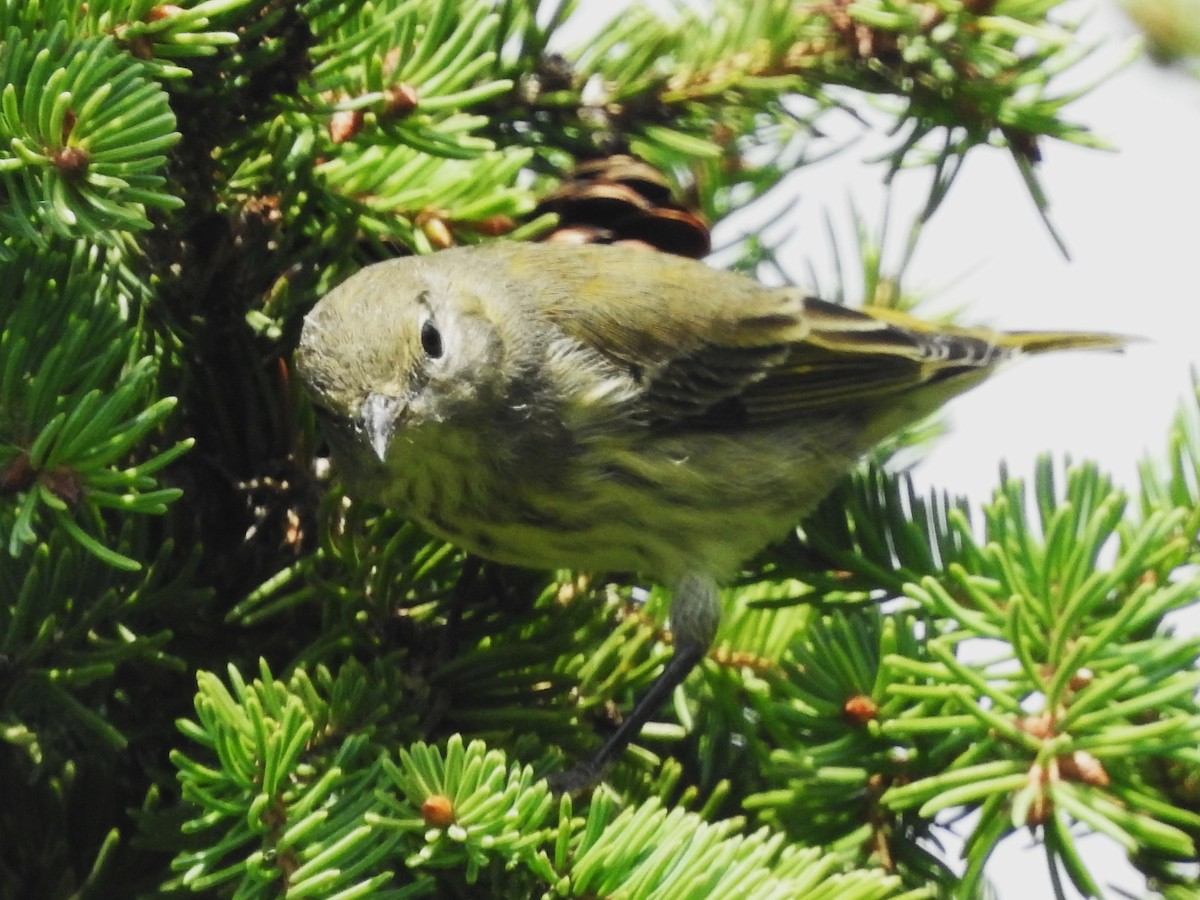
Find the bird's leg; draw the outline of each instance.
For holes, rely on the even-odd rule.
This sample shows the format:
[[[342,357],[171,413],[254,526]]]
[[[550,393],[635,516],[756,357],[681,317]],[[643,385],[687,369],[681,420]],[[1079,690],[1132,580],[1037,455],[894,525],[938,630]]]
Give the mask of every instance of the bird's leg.
[[[689,574],[680,579],[673,592],[670,613],[674,650],[665,667],[648,689],[638,700],[616,730],[589,760],[573,768],[548,778],[554,791],[571,793],[592,786],[600,779],[607,768],[625,749],[675,689],[704,657],[714,637],[720,614],[718,589],[715,581],[707,576]]]

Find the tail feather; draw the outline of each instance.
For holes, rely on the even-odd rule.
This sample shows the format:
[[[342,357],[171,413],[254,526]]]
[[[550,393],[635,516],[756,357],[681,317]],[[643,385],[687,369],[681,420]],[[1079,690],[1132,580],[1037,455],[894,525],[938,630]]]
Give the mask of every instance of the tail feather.
[[[862,310],[872,318],[896,326],[912,333],[943,339],[964,338],[985,343],[1016,353],[1039,353],[1063,350],[1094,350],[1121,351],[1126,345],[1140,341],[1138,337],[1116,334],[1091,332],[1003,331],[980,328],[952,326],[921,320],[900,311],[881,307],[870,307]]]
[[[1080,332],[1018,332],[999,332],[996,337],[998,344],[1021,353],[1039,353],[1063,350],[1096,350],[1120,352],[1129,344],[1142,340],[1136,337],[1115,334]]]

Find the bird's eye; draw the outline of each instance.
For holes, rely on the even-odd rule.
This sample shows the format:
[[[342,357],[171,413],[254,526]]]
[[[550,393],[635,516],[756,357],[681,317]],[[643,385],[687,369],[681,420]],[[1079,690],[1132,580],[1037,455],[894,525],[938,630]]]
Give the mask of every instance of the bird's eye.
[[[442,337],[438,329],[431,321],[427,320],[422,325],[420,334],[421,346],[428,357],[435,359],[440,358],[444,351]]]

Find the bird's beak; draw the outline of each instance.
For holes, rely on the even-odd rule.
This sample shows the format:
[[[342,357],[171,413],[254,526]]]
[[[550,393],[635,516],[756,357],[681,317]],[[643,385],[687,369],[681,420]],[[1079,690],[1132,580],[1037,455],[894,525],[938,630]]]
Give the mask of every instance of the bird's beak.
[[[364,402],[360,411],[362,426],[373,450],[381,462],[385,461],[388,448],[396,429],[396,423],[405,406],[404,401],[400,398],[374,393],[370,393]]]

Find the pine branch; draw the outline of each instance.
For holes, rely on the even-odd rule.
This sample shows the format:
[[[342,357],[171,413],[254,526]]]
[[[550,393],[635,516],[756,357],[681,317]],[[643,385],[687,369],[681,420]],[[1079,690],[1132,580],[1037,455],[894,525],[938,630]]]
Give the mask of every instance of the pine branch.
[[[185,439],[129,465],[131,451],[158,431],[176,403],[171,397],[151,401],[158,363],[150,356],[139,356],[127,330],[129,315],[121,307],[133,300],[116,265],[119,257],[77,245],[74,249],[43,252],[36,258],[0,264],[0,274],[19,289],[0,337],[0,350],[5,362],[0,377],[4,433],[0,440],[0,492],[16,501],[4,507],[3,523],[8,555],[17,556],[52,526],[60,529],[80,546],[111,565],[135,571],[139,561],[112,549],[106,537],[116,522],[131,515],[163,515],[181,493],[178,489],[159,487],[156,475],[192,446]]]
[[[1075,846],[1081,832],[1110,834],[1157,886],[1183,892],[1199,829],[1195,641],[1170,632],[1170,615],[1194,601],[1200,512],[1200,417],[1189,407],[1172,430],[1164,463],[1145,465],[1141,494],[1130,503],[1089,466],[1038,469],[1031,489],[1007,480],[980,515],[948,497],[921,498],[883,462],[929,437],[921,428],[895,441],[722,594],[726,612],[716,649],[592,796],[553,801],[540,777],[598,744],[671,651],[664,593],[627,576],[526,573],[481,564],[396,517],[342,497],[286,361],[310,303],[367,260],[493,238],[541,235],[555,219],[534,211],[577,162],[633,148],[660,171],[653,180],[611,189],[696,231],[765,195],[791,170],[837,149],[821,138],[823,116],[872,97],[895,122],[892,164],[930,168],[932,212],[975,147],[1003,145],[1032,176],[1041,140],[1096,141],[1070,119],[1062,79],[1088,55],[1052,4],[715,2],[708,17],[632,10],[589,42],[556,55],[575,4],[433,0],[156,3],[150,0],[0,2],[0,223],[0,271],[7,285],[0,308],[0,739],[0,781],[12,796],[0,818],[0,894],[101,896],[199,892],[225,896],[891,896],[982,893],[990,851],[1019,828],[1041,836],[1056,879],[1099,891]],[[914,301],[863,225],[854,272],[870,301],[903,308]],[[975,810],[960,877],[936,838]],[[770,241],[761,235],[746,246],[746,262],[770,260]]]
[[[1006,481],[983,513],[984,539],[976,540],[965,516],[949,517],[934,538],[941,559],[918,559],[906,549],[921,539],[901,504],[903,481],[879,480],[880,494],[851,496],[842,508],[852,528],[854,552],[837,558],[858,561],[856,577],[904,581],[902,592],[925,618],[921,628],[892,619],[881,632],[877,612],[842,614],[809,628],[792,651],[782,710],[766,697],[756,698],[774,746],[804,749],[773,753],[767,777],[788,785],[746,801],[775,821],[786,812],[806,834],[828,809],[835,811],[835,836],[850,837],[867,814],[880,817],[890,834],[915,811],[927,830],[944,811],[983,810],[976,832],[967,839],[968,867],[964,890],[978,889],[985,860],[997,842],[1018,827],[1054,829],[1049,856],[1083,892],[1095,889],[1091,876],[1078,860],[1072,821],[1114,837],[1132,853],[1144,849],[1160,859],[1188,859],[1199,818],[1169,807],[1167,796],[1146,788],[1146,769],[1188,767],[1200,730],[1200,711],[1195,704],[1200,640],[1175,637],[1164,627],[1164,616],[1194,602],[1200,580],[1184,571],[1192,542],[1179,527],[1190,517],[1182,508],[1158,509],[1137,525],[1125,519],[1125,498],[1090,466],[1074,467],[1061,488],[1052,465],[1042,461],[1031,493],[1017,480]],[[928,574],[892,567],[918,561]],[[863,815],[847,815],[851,802],[865,804]],[[991,651],[981,658],[975,647],[983,638]],[[1008,826],[996,826],[995,815],[1006,815]],[[1115,541],[1115,557],[1101,561]]]

